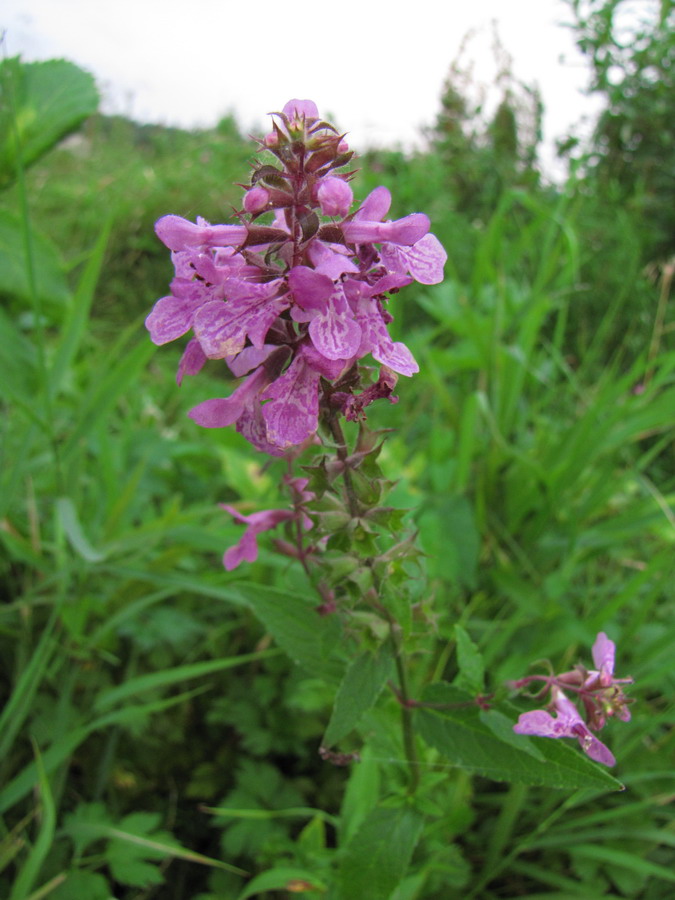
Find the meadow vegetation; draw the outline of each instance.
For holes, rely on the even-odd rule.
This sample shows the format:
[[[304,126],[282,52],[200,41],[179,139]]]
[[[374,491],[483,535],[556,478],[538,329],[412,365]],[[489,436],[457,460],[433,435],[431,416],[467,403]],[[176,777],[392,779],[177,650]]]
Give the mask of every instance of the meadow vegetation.
[[[66,63],[2,63],[0,151],[0,548],[0,895],[15,900],[172,900],[291,896],[288,885],[310,897],[427,900],[505,897],[662,900],[675,890],[674,751],[675,348],[672,309],[675,150],[672,3],[626,48],[614,31],[619,2],[577,2],[577,31],[607,105],[590,146],[566,143],[571,174],[564,184],[550,183],[537,167],[541,100],[512,80],[500,84],[501,102],[489,120],[462,95],[459,73],[452,69],[424,152],[365,151],[353,187],[358,198],[380,183],[391,187],[398,217],[423,209],[450,255],[443,284],[409,286],[394,305],[394,336],[404,336],[420,365],[420,375],[398,382],[399,404],[370,407],[369,424],[394,429],[378,462],[424,553],[411,575],[415,602],[404,625],[415,697],[435,678],[488,696],[544,658],[567,669],[586,658],[598,631],[616,640],[619,671],[634,676],[630,724],[611,722],[606,736],[619,763],[609,776],[564,789],[513,777],[499,779],[444,751],[444,737],[420,760],[425,774],[414,823],[400,816],[387,855],[379,856],[376,827],[405,783],[405,759],[389,725],[398,703],[386,689],[339,748],[361,754],[359,763],[337,767],[317,754],[331,713],[336,676],[317,646],[328,632],[292,626],[278,611],[305,591],[300,573],[266,546],[256,564],[227,573],[220,559],[241,533],[216,504],[233,502],[244,512],[279,506],[283,461],[259,462],[242,437],[227,428],[204,433],[184,413],[199,401],[230,391],[218,371],[174,385],[180,348],[152,346],[142,322],[173,276],[169,255],[153,234],[153,222],[166,212],[223,222],[238,205],[253,145],[229,118],[209,132],[189,133],[100,115],[88,76]],[[60,113],[39,98],[54,79],[80,102]],[[513,699],[514,720],[528,705]],[[394,858],[401,870],[381,876]]]

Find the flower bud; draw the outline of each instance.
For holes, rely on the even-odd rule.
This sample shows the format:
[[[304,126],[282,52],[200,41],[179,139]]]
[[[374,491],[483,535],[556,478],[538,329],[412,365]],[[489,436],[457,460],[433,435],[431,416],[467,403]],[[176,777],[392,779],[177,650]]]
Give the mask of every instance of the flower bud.
[[[255,186],[246,193],[243,200],[243,206],[247,213],[254,214],[262,212],[266,207],[270,199],[270,194],[263,186]]]
[[[353,193],[348,183],[341,178],[333,176],[328,176],[321,181],[318,190],[318,200],[323,214],[329,216],[346,216],[348,213],[353,201]]]

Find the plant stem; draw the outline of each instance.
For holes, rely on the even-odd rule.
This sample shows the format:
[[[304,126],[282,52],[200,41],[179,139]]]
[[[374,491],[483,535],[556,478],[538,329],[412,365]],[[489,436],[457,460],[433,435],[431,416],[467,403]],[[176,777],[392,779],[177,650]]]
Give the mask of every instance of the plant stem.
[[[408,689],[407,676],[400,636],[400,629],[397,622],[390,616],[390,632],[400,689],[401,723],[404,749],[409,768],[410,778],[409,793],[414,795],[419,784],[419,765],[414,736],[412,704],[411,705]]]
[[[348,455],[347,450],[347,445],[341,425],[338,419],[337,414],[331,413],[328,418],[328,424],[332,435],[337,446],[337,454],[338,458],[343,464],[343,469],[342,474],[346,498],[350,515],[354,519],[360,518],[360,510],[347,460]]]

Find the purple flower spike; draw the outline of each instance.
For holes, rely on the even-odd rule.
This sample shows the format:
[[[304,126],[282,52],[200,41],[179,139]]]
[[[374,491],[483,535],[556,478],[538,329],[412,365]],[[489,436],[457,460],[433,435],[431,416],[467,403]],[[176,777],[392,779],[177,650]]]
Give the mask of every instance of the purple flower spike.
[[[513,728],[514,732],[519,734],[555,738],[576,738],[584,751],[591,759],[610,767],[615,765],[616,761],[609,749],[591,733],[581,717],[576,707],[563,693],[560,689],[554,686],[551,693],[554,708],[558,715],[554,717],[542,709],[521,714],[517,723]]]
[[[179,365],[177,380],[196,374],[209,362],[222,359],[237,377],[246,376],[229,397],[209,399],[195,406],[188,415],[203,428],[234,426],[257,450],[278,457],[316,439],[322,405],[341,411],[347,418],[363,419],[367,405],[378,399],[392,399],[396,374],[410,376],[419,368],[406,344],[392,341],[387,327],[393,318],[388,308],[389,295],[415,280],[426,285],[440,282],[447,254],[431,233],[428,216],[418,213],[387,221],[393,198],[385,186],[375,188],[355,212],[350,213],[354,200],[348,167],[353,154],[337,129],[321,118],[315,102],[295,98],[274,114],[273,130],[258,143],[265,156],[254,165],[234,224],[212,224],[198,216],[194,222],[177,215],[165,215],[154,226],[158,237],[171,250],[175,271],[168,295],[158,300],[145,322],[153,342],[160,345],[186,336],[190,339]],[[369,354],[389,375],[367,388],[370,379],[358,362]]]

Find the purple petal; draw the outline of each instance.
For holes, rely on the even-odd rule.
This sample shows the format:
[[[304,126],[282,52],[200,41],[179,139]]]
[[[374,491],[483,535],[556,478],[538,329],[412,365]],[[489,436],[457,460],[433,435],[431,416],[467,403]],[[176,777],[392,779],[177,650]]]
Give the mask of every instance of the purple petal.
[[[192,338],[187,345],[179,363],[176,378],[177,384],[180,386],[185,375],[196,375],[203,367],[207,359],[198,341]]]
[[[354,220],[371,221],[382,221],[389,211],[392,199],[390,191],[384,186],[379,186],[370,193],[354,216]]]
[[[258,553],[257,539],[255,534],[246,531],[238,543],[227,550],[223,557],[223,562],[224,568],[228,571],[234,570],[242,561],[253,562],[257,559]]]
[[[362,330],[362,340],[359,349],[359,357],[370,352],[374,359],[392,369],[399,374],[410,376],[419,371],[419,367],[409,349],[402,342],[393,342],[388,332],[381,313],[376,303],[370,300],[362,300],[358,302],[356,318]]]
[[[337,280],[342,274],[359,272],[358,266],[351,260],[347,254],[346,248],[337,246],[329,246],[320,240],[315,240],[309,246],[308,255],[317,272],[325,275],[333,281]]]
[[[615,659],[615,644],[607,636],[604,632],[598,634],[592,649],[592,653],[595,666],[601,673],[601,679],[603,673],[607,673],[609,676],[613,676]]]
[[[263,406],[263,415],[267,428],[267,436],[271,443],[280,448],[288,448],[302,443],[317,430],[319,409],[318,398],[319,374],[310,368],[301,356],[296,358],[286,372],[268,387],[262,395],[260,399],[272,401]]]
[[[260,365],[265,361],[276,348],[274,344],[265,344],[259,349],[252,346],[246,347],[235,357],[227,360],[228,367],[236,377],[241,377]]]
[[[319,113],[316,104],[310,100],[306,100],[292,99],[285,104],[282,111],[289,119],[299,118],[319,118]]]
[[[419,241],[428,233],[430,225],[428,217],[421,213],[416,213],[392,222],[380,222],[364,221],[355,219],[342,225],[342,231],[347,243],[389,243],[407,245],[412,245]]]
[[[520,715],[517,724],[513,726],[513,731],[519,734],[555,738],[576,736],[572,733],[570,725],[554,717],[544,710],[534,710]]]
[[[270,443],[267,437],[267,428],[260,404],[256,402],[252,405],[245,408],[237,421],[236,430],[259,451],[268,455],[280,457],[284,455],[284,451]]]
[[[296,303],[304,310],[322,310],[334,290],[333,281],[327,276],[305,266],[295,266],[288,274],[288,283]]]
[[[144,322],[152,341],[157,345],[165,344],[182,336],[192,327],[192,322],[195,311],[204,303],[204,297],[196,295],[190,298],[180,298],[170,295],[158,300]]]
[[[265,338],[270,327],[282,311],[288,307],[289,303],[288,295],[271,299],[264,295],[224,301],[214,301],[204,304],[195,315],[193,329],[207,357],[214,359],[234,356],[244,348],[247,336],[258,349],[262,348]],[[268,287],[265,285],[250,285],[251,289],[259,287]]]
[[[443,268],[447,259],[447,254],[437,238],[431,234],[427,234],[411,247],[402,248],[395,245],[383,245],[381,252],[381,258],[390,270],[397,272],[409,272],[420,284],[436,284],[442,282],[444,275]]]
[[[357,353],[361,339],[361,328],[354,319],[352,312],[341,291],[335,291],[332,297],[326,302],[324,310],[313,318],[309,327],[309,334],[316,349],[324,356],[332,360],[342,360],[349,359]]]
[[[615,758],[608,748],[590,732],[582,722],[574,727],[574,735],[578,738],[580,745],[585,753],[593,760],[609,767],[615,766],[616,762]]]
[[[247,235],[247,228],[242,225],[205,225],[196,224],[176,215],[168,215],[159,219],[155,225],[155,231],[162,242],[170,249],[176,251],[207,246],[235,246],[244,242]]]
[[[194,420],[197,424],[207,428],[214,428],[225,427],[237,421],[242,414],[245,408],[256,402],[259,393],[267,383],[269,377],[263,365],[251,375],[227,398],[215,398],[203,402],[189,411],[188,416]]]
[[[334,381],[338,379],[351,362],[349,359],[341,359],[335,360],[329,359],[320,353],[310,342],[302,344],[300,352],[303,358],[311,368],[327,379]]]
[[[237,521],[247,525],[246,531],[238,543],[226,551],[223,558],[224,567],[229,571],[237,567],[242,561],[254,562],[258,556],[257,535],[273,528],[281,522],[293,518],[296,513],[286,510],[271,510],[261,511],[248,516],[244,516],[231,506],[221,504],[222,508],[229,512]]]

